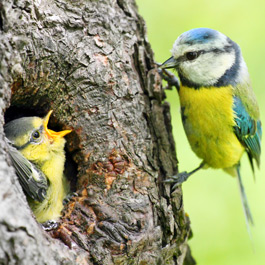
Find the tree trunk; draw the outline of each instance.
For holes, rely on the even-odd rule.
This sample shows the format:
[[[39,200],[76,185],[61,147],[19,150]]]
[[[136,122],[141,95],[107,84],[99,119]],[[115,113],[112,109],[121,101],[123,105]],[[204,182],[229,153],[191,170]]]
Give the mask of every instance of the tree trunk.
[[[63,0],[48,0],[44,1],[24,0],[1,0],[0,5],[0,87],[1,91],[0,142],[0,197],[0,264],[185,264],[194,264],[187,243],[190,232],[189,221],[182,206],[182,192],[180,188],[170,197],[170,186],[162,181],[177,172],[177,164],[168,103],[162,101],[165,97],[149,43],[147,42],[144,21],[138,14],[134,0],[67,1]],[[67,153],[66,174],[72,182],[72,187],[77,193],[65,207],[59,228],[51,233],[45,232],[33,217],[6,153],[3,130],[4,118],[6,122],[12,119],[23,116],[44,116],[50,109],[54,110],[50,127],[56,129],[72,128],[73,132],[67,138]]]

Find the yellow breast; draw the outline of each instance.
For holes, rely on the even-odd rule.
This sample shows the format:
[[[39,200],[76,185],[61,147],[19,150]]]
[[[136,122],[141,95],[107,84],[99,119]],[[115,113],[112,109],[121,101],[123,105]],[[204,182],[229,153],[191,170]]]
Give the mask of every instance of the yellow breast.
[[[215,168],[228,168],[233,166],[238,163],[244,151],[244,148],[238,140],[233,130],[233,126],[235,126],[233,107],[233,89],[231,86],[218,88],[214,87],[195,89],[181,86],[179,92],[183,123],[185,131],[192,149],[208,166]]]
[[[31,200],[29,200],[30,207],[35,215],[37,220],[41,223],[45,222],[49,220],[57,220],[61,216],[61,212],[63,208],[63,201],[68,191],[67,183],[64,177],[63,173],[64,167],[64,163],[65,159],[62,152],[62,155],[55,155],[49,160],[43,164],[41,168],[43,172],[47,177],[49,182],[49,186],[45,200],[43,202],[39,202]]]
[[[32,210],[35,215],[37,220],[42,223],[51,220],[57,220],[61,216],[61,212],[63,208],[63,200],[69,191],[69,187],[67,182],[63,174],[64,169],[65,157],[64,149],[65,139],[63,138],[58,138],[58,140],[51,145],[46,143],[37,145],[38,149],[38,152],[33,152],[33,154],[40,154],[44,153],[42,148],[46,148],[45,152],[47,157],[42,163],[38,165],[47,178],[49,183],[46,197],[44,201],[40,202],[29,199],[29,203]],[[38,157],[45,159],[44,155]],[[31,152],[27,152],[26,155],[27,155]]]

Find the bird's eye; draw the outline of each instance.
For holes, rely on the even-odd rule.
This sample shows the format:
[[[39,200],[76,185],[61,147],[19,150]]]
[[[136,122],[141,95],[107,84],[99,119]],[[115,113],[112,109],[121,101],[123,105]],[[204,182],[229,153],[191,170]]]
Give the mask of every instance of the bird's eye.
[[[200,54],[199,52],[188,52],[185,54],[187,59],[191,61],[192,60],[196,59]]]
[[[37,139],[40,138],[40,132],[37,130],[32,133],[32,137],[33,139]]]

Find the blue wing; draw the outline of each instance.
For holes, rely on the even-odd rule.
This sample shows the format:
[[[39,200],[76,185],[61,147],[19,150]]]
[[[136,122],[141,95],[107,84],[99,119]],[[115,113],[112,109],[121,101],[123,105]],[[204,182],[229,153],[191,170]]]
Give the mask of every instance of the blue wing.
[[[262,129],[260,120],[255,120],[252,118],[250,116],[242,102],[238,97],[234,97],[234,105],[233,110],[236,115],[235,119],[236,125],[234,128],[235,133],[240,142],[245,146],[249,159],[253,171],[254,173],[253,158],[259,167],[260,163],[261,145]]]

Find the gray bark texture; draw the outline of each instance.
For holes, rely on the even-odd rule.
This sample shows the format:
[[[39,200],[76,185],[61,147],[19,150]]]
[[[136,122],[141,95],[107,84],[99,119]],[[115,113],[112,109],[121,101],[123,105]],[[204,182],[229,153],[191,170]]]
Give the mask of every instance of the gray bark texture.
[[[145,25],[143,20],[138,14],[134,0],[93,0],[89,1],[45,0],[1,0],[0,8],[0,146],[0,264],[165,264],[194,264],[186,241],[191,233],[188,218],[185,214],[182,203],[182,192],[180,188],[170,196],[170,187],[162,181],[177,172],[177,162],[172,131],[169,105],[164,101],[165,97],[149,43],[146,38]],[[76,193],[65,207],[58,229],[48,233],[35,221],[7,155],[3,131],[4,122],[22,116],[44,116],[50,109],[54,110],[50,124],[53,129],[73,129],[72,133],[68,135],[66,149],[67,153],[66,172]]]

